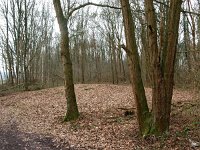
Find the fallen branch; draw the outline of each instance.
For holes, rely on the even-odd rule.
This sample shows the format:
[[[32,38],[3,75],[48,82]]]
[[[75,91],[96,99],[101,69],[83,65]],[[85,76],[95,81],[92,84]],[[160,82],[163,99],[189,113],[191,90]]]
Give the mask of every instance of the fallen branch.
[[[136,108],[117,108],[124,111],[124,116],[126,117],[127,116],[131,116],[135,114],[135,113],[134,109]]]
[[[131,110],[137,109],[135,107],[131,108],[127,108],[119,107],[120,108],[116,108],[118,109],[126,111]]]

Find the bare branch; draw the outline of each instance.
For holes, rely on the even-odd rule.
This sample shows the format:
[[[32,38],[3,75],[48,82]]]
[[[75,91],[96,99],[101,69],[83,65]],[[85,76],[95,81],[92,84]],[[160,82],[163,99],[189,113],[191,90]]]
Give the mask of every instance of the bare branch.
[[[90,2],[83,4],[78,6],[70,11],[69,12],[67,17],[67,21],[69,19],[74,12],[80,9],[89,5],[91,5],[101,7],[105,7],[115,9],[122,9],[119,7],[117,7],[104,4],[98,4]]]
[[[188,51],[178,51],[175,53],[191,53],[189,52],[196,53],[200,53],[200,51],[194,50],[190,50]]]
[[[132,52],[123,44],[119,46],[124,49],[124,50],[127,54],[129,56],[133,55],[132,54]]]
[[[181,9],[182,14],[183,13],[186,13],[195,15],[200,16],[200,13],[195,12],[191,11],[186,11],[188,10]],[[170,8],[169,7],[169,5],[168,5],[163,2],[157,1],[159,0],[154,0],[155,2],[165,6],[166,7]]]
[[[195,15],[200,16],[200,13],[198,13],[190,11],[184,10],[182,8],[181,12],[183,13],[187,13]]]

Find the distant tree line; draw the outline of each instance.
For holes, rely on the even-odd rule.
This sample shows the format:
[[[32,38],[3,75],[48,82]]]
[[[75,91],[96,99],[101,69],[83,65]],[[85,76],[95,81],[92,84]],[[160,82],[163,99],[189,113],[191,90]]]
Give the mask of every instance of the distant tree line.
[[[55,16],[53,10],[52,2],[39,3],[39,1],[21,0],[1,0],[2,4],[0,10],[1,19],[0,36],[1,40],[0,44],[1,54],[1,68],[0,75],[1,83],[12,85],[22,85],[26,89],[31,85],[37,83],[44,87],[63,85],[63,76],[59,44],[60,35],[55,27]],[[120,46],[124,42],[125,36],[124,36],[121,11],[116,9],[108,9],[104,7],[93,8],[93,11],[90,10],[91,6],[76,11],[69,20],[70,55],[72,60],[74,79],[74,83],[96,83],[109,82],[114,84],[130,82],[127,64],[127,56]],[[199,14],[199,0],[192,2],[189,1],[185,2],[182,9],[181,18],[179,33],[181,35],[178,41],[178,48],[176,60],[175,78],[175,82],[181,84],[191,84],[197,86],[199,85],[199,54],[198,50],[199,44],[200,27]],[[147,47],[147,28],[144,13],[144,3],[137,1],[131,1],[131,8],[133,11],[133,16],[136,26],[137,41],[140,60],[142,66],[142,77],[145,85],[151,85],[151,76],[148,72],[150,71],[150,60],[149,53],[146,49]],[[168,9],[168,1],[155,1],[156,10],[158,14],[161,31],[165,28],[165,16],[162,12]],[[119,6],[119,1],[109,2],[108,5]],[[64,10],[66,15],[67,9],[67,2],[63,1]],[[71,2],[70,5],[77,6],[80,2]],[[159,38],[158,40],[164,40]]]

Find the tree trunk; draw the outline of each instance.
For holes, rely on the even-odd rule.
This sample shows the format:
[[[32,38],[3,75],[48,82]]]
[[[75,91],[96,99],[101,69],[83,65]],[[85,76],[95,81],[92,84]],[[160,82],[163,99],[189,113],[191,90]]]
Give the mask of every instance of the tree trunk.
[[[85,42],[82,34],[81,43],[81,48],[80,46],[81,50],[81,83],[85,83]]]
[[[161,134],[169,130],[170,118],[171,107],[171,103],[173,91],[174,70],[174,66],[178,34],[179,23],[181,6],[182,0],[171,0],[170,3],[169,19],[167,23],[168,27],[167,38],[168,36],[167,42],[168,40],[167,47],[163,49],[163,47],[158,48],[157,37],[157,28],[155,10],[153,4],[153,0],[145,0],[146,17],[147,19],[149,40],[149,47],[151,51],[151,55],[152,60],[151,60],[153,71],[153,82],[152,99],[153,119],[153,123],[155,131],[154,130],[155,134]],[[161,50],[163,54],[164,52],[163,58],[161,58]],[[161,46],[164,43],[160,43]],[[162,40],[159,42],[163,42]],[[163,60],[163,65],[162,63]]]
[[[2,86],[4,83],[3,79],[4,81],[3,76],[2,74],[0,70],[0,72],[1,84]]]
[[[191,67],[192,69],[191,65],[190,52],[189,53],[190,45],[189,33],[188,26],[188,20],[186,14],[183,14],[183,22],[184,20],[183,24],[184,38],[184,46],[185,50],[183,51],[185,51],[185,55],[188,67],[188,70],[190,74],[191,72]]]
[[[173,93],[174,77],[174,70],[176,53],[177,49],[178,37],[179,24],[182,1],[183,0],[171,0],[170,3],[169,17],[168,28],[168,40],[166,52],[167,50],[167,52],[165,64],[162,69],[164,72],[165,87],[166,93],[164,97],[166,98],[166,102],[163,107],[166,107],[166,113],[164,119],[165,117],[166,122],[164,128],[161,127],[162,130],[160,131],[164,131],[169,129],[170,118],[171,106],[172,97]],[[160,109],[162,109],[161,107]]]
[[[145,136],[150,132],[151,128],[151,114],[149,113],[149,109],[147,103],[145,92],[141,76],[141,71],[139,61],[139,56],[136,43],[135,34],[135,27],[132,16],[130,7],[129,0],[121,0],[122,11],[124,22],[125,31],[126,43],[127,47],[123,47],[125,50],[128,56],[128,62],[130,73],[131,81],[136,104],[137,108],[137,118],[139,125],[140,133],[144,136]]]
[[[145,4],[146,16],[147,20],[149,49],[150,49],[151,53],[150,59],[152,67],[153,85],[152,97],[153,109],[153,114],[150,113],[148,107],[143,84],[141,76],[141,72],[135,36],[135,29],[131,13],[130,5],[128,0],[121,0],[122,12],[124,21],[126,41],[127,47],[123,45],[122,46],[125,50],[128,56],[129,69],[131,74],[131,80],[136,102],[137,108],[137,117],[141,134],[145,136],[148,134],[161,134],[168,131],[170,121],[171,103],[173,91],[174,67],[175,58],[177,42],[178,38],[178,30],[179,26],[180,14],[182,0],[171,0],[170,3],[169,19],[168,20],[167,40],[168,42],[166,48],[158,48],[157,37],[157,27],[155,11],[153,4],[153,0],[145,0]],[[164,58],[161,58],[161,49],[165,53]],[[162,43],[159,44],[162,45]]]
[[[112,50],[113,62],[114,76],[115,74],[114,78],[115,76],[114,81],[117,85],[118,83],[118,73],[117,66],[116,53],[116,48],[114,39],[114,35],[113,36],[112,34],[111,39]]]
[[[115,84],[115,81],[114,68],[113,56],[112,49],[112,45],[111,41],[110,34],[108,34],[109,38],[109,50],[110,58],[111,72],[112,80],[112,84]]]
[[[27,17],[27,5],[26,0],[25,1],[24,5],[25,9],[25,19],[24,17],[25,25],[25,39],[24,43],[25,42],[24,52],[23,56],[24,54],[23,60],[24,74],[24,87],[27,92],[28,89],[28,68],[26,58],[27,60],[28,45],[28,37],[27,33],[28,35],[27,26],[28,21],[27,19],[28,15]]]
[[[68,25],[67,27],[68,21],[64,16],[61,7],[60,0],[53,0],[54,7],[56,12],[57,19],[59,26],[61,34],[61,44],[60,42],[61,48],[61,55],[62,59],[63,67],[65,82],[65,94],[67,101],[67,112],[64,120],[67,121],[74,120],[78,118],[79,117],[79,113],[76,100],[75,91],[74,92],[73,76],[72,63],[70,57],[69,46]]]
[[[13,68],[12,57],[12,53],[9,46],[9,23],[8,12],[9,14],[8,9],[8,3],[7,1],[6,8],[6,17],[5,15],[6,19],[5,17],[6,21],[6,53],[8,61],[8,67],[9,75],[8,80],[10,85],[13,85],[14,84],[13,75]]]

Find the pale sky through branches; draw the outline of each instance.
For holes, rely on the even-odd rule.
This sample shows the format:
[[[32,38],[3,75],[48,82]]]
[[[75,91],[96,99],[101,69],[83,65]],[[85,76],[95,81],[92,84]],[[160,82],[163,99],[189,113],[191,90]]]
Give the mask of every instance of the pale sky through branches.
[[[56,19],[55,12],[53,6],[53,2],[52,0],[47,2],[46,0],[36,0],[37,6],[38,8],[39,6],[39,10],[41,10],[43,5],[41,4],[48,3],[49,3],[51,12],[51,14],[54,19],[54,24],[55,34],[56,32],[59,33],[59,27]],[[0,26],[1,28],[5,28],[5,18],[3,16],[2,12],[0,12]],[[3,72],[3,66],[4,66],[3,62],[2,53],[2,49],[0,49],[0,71]],[[88,2],[88,0],[76,0],[78,4],[77,3],[77,7],[79,4],[83,4],[84,2]],[[101,3],[105,0],[101,1],[103,0],[90,0],[89,2],[97,3]],[[96,10],[97,8],[94,6],[88,6],[86,7],[90,7],[90,11],[92,12]],[[3,1],[7,2],[5,1],[7,0],[0,0],[0,3],[3,4]],[[9,4],[8,2],[8,6],[9,8]],[[0,41],[0,45],[2,44]],[[3,5],[0,6],[3,7]],[[2,32],[1,30],[0,32]]]
[[[36,4],[37,3],[36,7],[37,7],[39,11],[41,11],[44,3],[48,3],[50,8],[50,12],[51,16],[54,20],[54,32],[55,34],[59,34],[59,29],[53,5],[53,0],[35,0]],[[87,1],[99,4],[103,4],[105,1],[105,3],[110,2],[115,2],[112,0],[113,1],[109,0],[71,0],[71,2],[77,2],[77,6],[84,3],[89,2]],[[5,31],[5,25],[6,27],[5,18],[3,16],[1,8],[0,9],[0,27],[4,29],[4,33]],[[0,41],[0,71],[2,71],[2,68],[4,64],[4,62],[2,58],[2,41]],[[81,8],[86,10],[86,9],[90,8],[90,13],[97,11],[95,10],[100,10],[101,8],[94,6],[86,6],[85,8]],[[191,0],[192,7],[196,9],[193,10],[193,9],[189,11],[194,11],[198,12],[198,10],[195,6],[196,0]],[[3,1],[5,1],[6,2],[10,0],[0,0],[0,7],[4,7],[3,5]],[[3,37],[2,31],[0,29],[0,35]],[[97,25],[95,23],[94,27],[95,29]],[[99,24],[101,24],[100,20],[98,23]],[[62,0],[66,2],[68,1],[64,0]],[[140,1],[141,3],[145,1]],[[92,29],[87,29],[90,30],[94,30]],[[182,37],[182,35],[179,36]],[[31,1],[33,0],[28,0]],[[12,24],[12,21],[11,22]],[[12,41],[11,42],[12,44]]]

